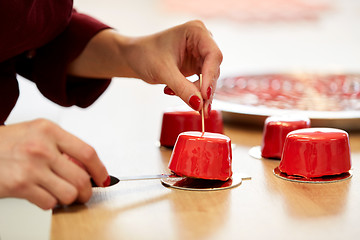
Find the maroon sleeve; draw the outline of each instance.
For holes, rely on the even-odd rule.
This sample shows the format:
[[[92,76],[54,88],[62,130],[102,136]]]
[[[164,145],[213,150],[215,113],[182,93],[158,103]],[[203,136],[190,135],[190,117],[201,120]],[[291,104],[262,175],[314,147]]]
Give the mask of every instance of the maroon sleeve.
[[[58,104],[64,106],[69,106],[76,105],[82,107],[86,107],[92,104],[106,89],[110,83],[111,79],[96,79],[75,77],[67,75],[66,71],[68,64],[78,56],[83,50],[92,37],[96,35],[99,31],[109,28],[108,26],[86,15],[78,13],[74,10],[69,24],[65,30],[57,37],[52,41],[42,47],[36,49],[35,56],[30,59],[23,55],[17,62],[16,70],[19,74],[36,83],[38,88],[44,96]]]
[[[12,59],[4,62],[0,62],[0,118],[0,125],[3,125],[8,116],[15,105],[17,101],[19,94],[18,83],[16,79],[16,74],[14,60]]]

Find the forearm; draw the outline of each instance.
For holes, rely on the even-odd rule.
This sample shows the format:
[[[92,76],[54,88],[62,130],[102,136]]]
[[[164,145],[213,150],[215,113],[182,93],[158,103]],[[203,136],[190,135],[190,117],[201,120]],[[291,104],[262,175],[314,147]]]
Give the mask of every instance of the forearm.
[[[130,68],[125,55],[133,39],[129,37],[122,36],[113,30],[107,29],[100,32],[92,38],[83,51],[74,61],[70,63],[67,70],[69,75],[80,77],[93,78],[130,77],[138,77],[136,73]]]
[[[122,36],[112,30],[103,30],[93,37],[83,51],[70,65],[68,69],[68,74],[81,77],[96,78],[129,77],[141,79],[150,84],[165,84],[178,96],[196,111],[202,110],[202,106],[205,102],[205,115],[209,112],[213,94],[216,86],[216,81],[219,77],[222,54],[203,23],[199,21],[192,21],[174,27],[161,32],[146,36],[133,38]],[[203,77],[203,83],[200,90],[198,82],[192,83],[185,77],[202,73]]]

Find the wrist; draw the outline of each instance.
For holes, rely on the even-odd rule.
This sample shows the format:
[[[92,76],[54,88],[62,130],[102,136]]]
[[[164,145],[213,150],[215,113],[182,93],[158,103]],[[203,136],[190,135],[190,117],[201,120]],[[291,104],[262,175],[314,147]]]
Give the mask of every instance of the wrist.
[[[120,63],[115,74],[116,77],[141,78],[140,77],[136,72],[134,67],[134,63],[133,59],[137,59],[138,63],[140,58],[136,52],[137,47],[138,49],[138,39],[135,37],[130,37],[121,35],[117,33],[115,39],[117,51],[116,55],[119,59],[115,62]]]

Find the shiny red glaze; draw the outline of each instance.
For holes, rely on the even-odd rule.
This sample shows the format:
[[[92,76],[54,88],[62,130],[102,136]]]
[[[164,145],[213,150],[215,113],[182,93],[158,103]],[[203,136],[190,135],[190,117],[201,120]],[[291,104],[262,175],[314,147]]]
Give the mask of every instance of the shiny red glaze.
[[[296,130],[288,134],[285,143],[282,158],[279,167],[280,171],[289,175],[295,175],[307,178],[321,177],[323,176],[341,174],[349,171],[351,167],[350,149],[348,133],[342,130],[330,128],[310,128],[304,129]]]
[[[230,138],[222,134],[205,132],[206,133],[191,131],[182,133],[179,135],[172,153],[169,164],[169,169],[178,175],[196,178],[218,180],[226,181],[228,179],[232,176],[232,171],[231,167],[232,161],[232,155],[231,142]]]
[[[309,118],[305,117],[295,116],[288,116],[274,116],[268,117],[265,121],[263,132],[263,138],[261,148],[261,155],[265,158],[269,158],[280,159],[281,157],[285,140],[288,133],[294,130],[305,128],[310,128],[310,122]]]
[[[163,114],[161,134],[160,137],[160,145],[168,147],[173,147],[179,134],[183,132],[190,131],[201,131],[202,129],[201,116],[199,112],[193,111],[170,111]],[[208,132],[219,133],[223,133],[223,121],[221,111],[217,110],[211,110],[210,117],[205,120],[205,131]]]

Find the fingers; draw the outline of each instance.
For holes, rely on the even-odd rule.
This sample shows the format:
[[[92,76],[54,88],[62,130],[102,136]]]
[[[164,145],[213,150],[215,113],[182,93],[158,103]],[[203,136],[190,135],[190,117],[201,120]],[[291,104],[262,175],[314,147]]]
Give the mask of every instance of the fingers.
[[[203,31],[200,37],[200,42],[198,45],[198,50],[203,61],[202,66],[202,70],[203,84],[201,90],[202,95],[206,101],[205,102],[204,110],[205,112],[205,117],[209,117],[211,109],[211,105],[216,87],[217,80],[220,74],[220,66],[222,62],[223,58],[222,54],[220,50],[213,39],[211,33],[208,31]]]
[[[92,194],[92,190],[89,175],[81,168],[76,164],[71,161],[69,161],[67,156],[59,153],[59,158],[48,161],[46,156],[37,156],[33,163],[22,163],[24,169],[18,169],[18,173],[13,176],[9,185],[13,195],[27,199],[33,203],[44,209],[48,209],[53,208],[56,204],[67,205],[77,201],[83,203],[89,200]]]
[[[63,153],[64,157],[70,161],[74,163],[81,168],[86,171],[86,168],[84,164],[78,161],[72,157],[65,153]]]
[[[93,148],[78,138],[73,135],[68,133],[60,128],[55,129],[55,134],[57,141],[58,147],[60,151],[72,157],[82,165],[82,167],[85,167],[87,171],[94,180],[98,186],[102,186],[105,187],[109,185],[109,175],[105,167],[99,158],[94,148]]]
[[[5,188],[8,189],[8,196],[12,197],[23,198],[35,204],[41,208],[46,210],[54,208],[60,202],[59,199],[63,199],[69,196],[69,191],[62,192],[64,188],[59,188],[58,182],[62,179],[57,176],[44,164],[37,164],[33,165],[22,161],[21,164],[25,166],[16,166],[17,171],[12,173],[12,176],[5,185]],[[73,200],[76,199],[77,194],[76,189],[67,184],[72,192]]]
[[[184,76],[177,68],[168,67],[172,70],[165,71],[160,74],[159,78],[164,79],[168,79],[167,83],[168,85],[164,90],[165,93],[169,95],[176,95],[179,97],[193,109],[196,111],[200,111],[203,103],[203,99],[200,92],[197,84],[191,82],[187,79]]]
[[[69,161],[69,157],[63,154],[59,155],[59,159],[55,161],[52,167],[52,171],[56,174],[48,174],[47,181],[41,184],[55,195],[61,204],[70,204],[76,200],[82,203],[86,202],[91,198],[92,192],[90,180],[90,176],[77,164],[72,161]],[[56,188],[54,190],[51,188]]]
[[[205,57],[202,69],[203,79],[204,84],[201,90],[203,95],[207,100],[211,99],[213,95],[216,88],[217,79],[219,78],[220,72],[220,66],[222,58],[219,58],[216,53],[210,53]]]
[[[180,59],[183,59],[178,70],[185,74],[202,74],[202,84],[201,88],[194,89],[193,87],[189,87],[189,81],[185,82],[186,77],[172,77],[173,81],[178,81],[178,85],[166,80],[168,86],[164,88],[164,93],[170,95],[177,95],[190,105],[194,110],[198,111],[202,109],[204,110],[205,117],[209,117],[211,109],[211,104],[216,87],[216,83],[220,73],[220,67],[223,57],[221,52],[214,40],[213,40],[212,35],[201,21],[191,21],[181,26],[181,28],[186,34],[186,40],[185,49],[182,51],[185,56]],[[190,83],[194,86],[199,86],[198,82]],[[200,101],[195,97],[191,98],[192,96],[196,96],[200,97]],[[179,92],[183,94],[181,97]],[[183,84],[182,88],[180,84]]]
[[[202,73],[203,81],[201,91],[203,98],[207,100],[210,99],[208,92],[210,86],[214,92],[216,86],[216,82],[219,76],[220,72],[220,66],[222,62],[223,58],[222,53],[214,40],[210,31],[208,30],[203,22],[197,20],[195,21],[190,21],[182,26],[186,29],[187,35],[186,52],[193,56],[193,68],[198,68],[202,71],[200,72],[195,71],[196,75]]]
[[[43,172],[43,175],[39,182],[38,186],[42,187],[45,190],[49,193],[56,199],[57,199],[57,203],[63,205],[68,205],[74,202],[78,198],[78,194],[82,191],[78,191],[74,185],[55,174],[49,170],[47,173]]]
[[[170,95],[176,95],[174,91],[170,88],[167,86],[165,86],[164,91],[165,94]]]
[[[206,100],[204,106],[205,117],[209,117],[210,116],[211,106],[214,94],[216,88],[217,78],[218,80],[220,74],[220,70],[221,58],[218,56],[210,57],[212,56],[207,56],[204,61],[203,70],[202,69],[203,75],[203,81],[208,84],[208,85],[207,89],[206,86],[201,89],[203,97],[204,95],[206,96]]]
[[[47,191],[41,187],[36,185],[33,185],[33,186],[25,190],[19,197],[27,199],[30,202],[36,205],[45,210],[53,209],[56,205],[58,202],[56,198],[51,194]]]
[[[84,183],[89,185],[89,179],[88,177],[84,179],[76,181],[73,179],[68,179],[66,180],[62,178],[61,173],[56,174],[49,169],[38,169],[33,171],[34,176],[32,182],[37,184],[32,184],[30,178],[25,182],[17,184],[16,188],[20,190],[17,196],[28,200],[43,209],[50,209],[55,208],[56,204],[67,205],[72,203],[76,200],[83,203],[89,200],[91,196],[91,186],[85,186]],[[69,162],[77,168],[79,167]],[[81,176],[76,178],[81,179]],[[78,183],[82,182],[82,184]]]
[[[90,146],[78,138],[62,129],[57,125],[47,121],[37,124],[42,126],[36,126],[40,129],[39,132],[49,134],[55,146],[48,149],[51,151],[43,156],[43,159],[50,158],[49,164],[50,172],[39,181],[40,186],[51,193],[56,198],[60,204],[69,204],[77,200],[82,203],[83,203],[89,200],[92,194],[92,190],[90,180],[90,174],[99,186],[108,186],[109,184],[107,170],[98,157],[94,149]],[[46,181],[40,181],[46,178]],[[46,172],[45,168],[42,172]]]
[[[188,105],[196,111],[200,111],[198,112],[204,111],[204,115],[206,119],[210,116],[211,106],[212,97],[213,93],[212,89],[212,85],[211,85],[207,88],[206,95],[208,97],[204,98],[201,96],[201,92],[198,89],[197,91],[195,95],[191,90],[186,93],[185,94],[183,90],[183,95],[182,99],[186,102],[187,101],[183,99],[189,99],[188,104]],[[165,94],[170,95],[177,95],[169,86],[165,86],[164,91]],[[199,81],[197,81],[193,83],[190,83],[197,87],[195,88],[200,89],[200,85]],[[184,81],[183,85],[187,84]],[[190,97],[186,97],[189,96],[190,94]]]
[[[50,121],[42,119],[32,121],[18,124],[10,125],[0,128],[0,134],[7,142],[0,145],[0,161],[2,168],[0,168],[0,197],[15,197],[24,198],[44,209],[49,209],[54,207],[57,203],[62,204],[69,204],[75,201],[84,202],[88,201],[92,194],[92,190],[90,180],[90,175],[96,180],[98,186],[110,185],[108,174],[104,166],[99,159],[94,149],[74,136],[68,133],[55,124]]]

